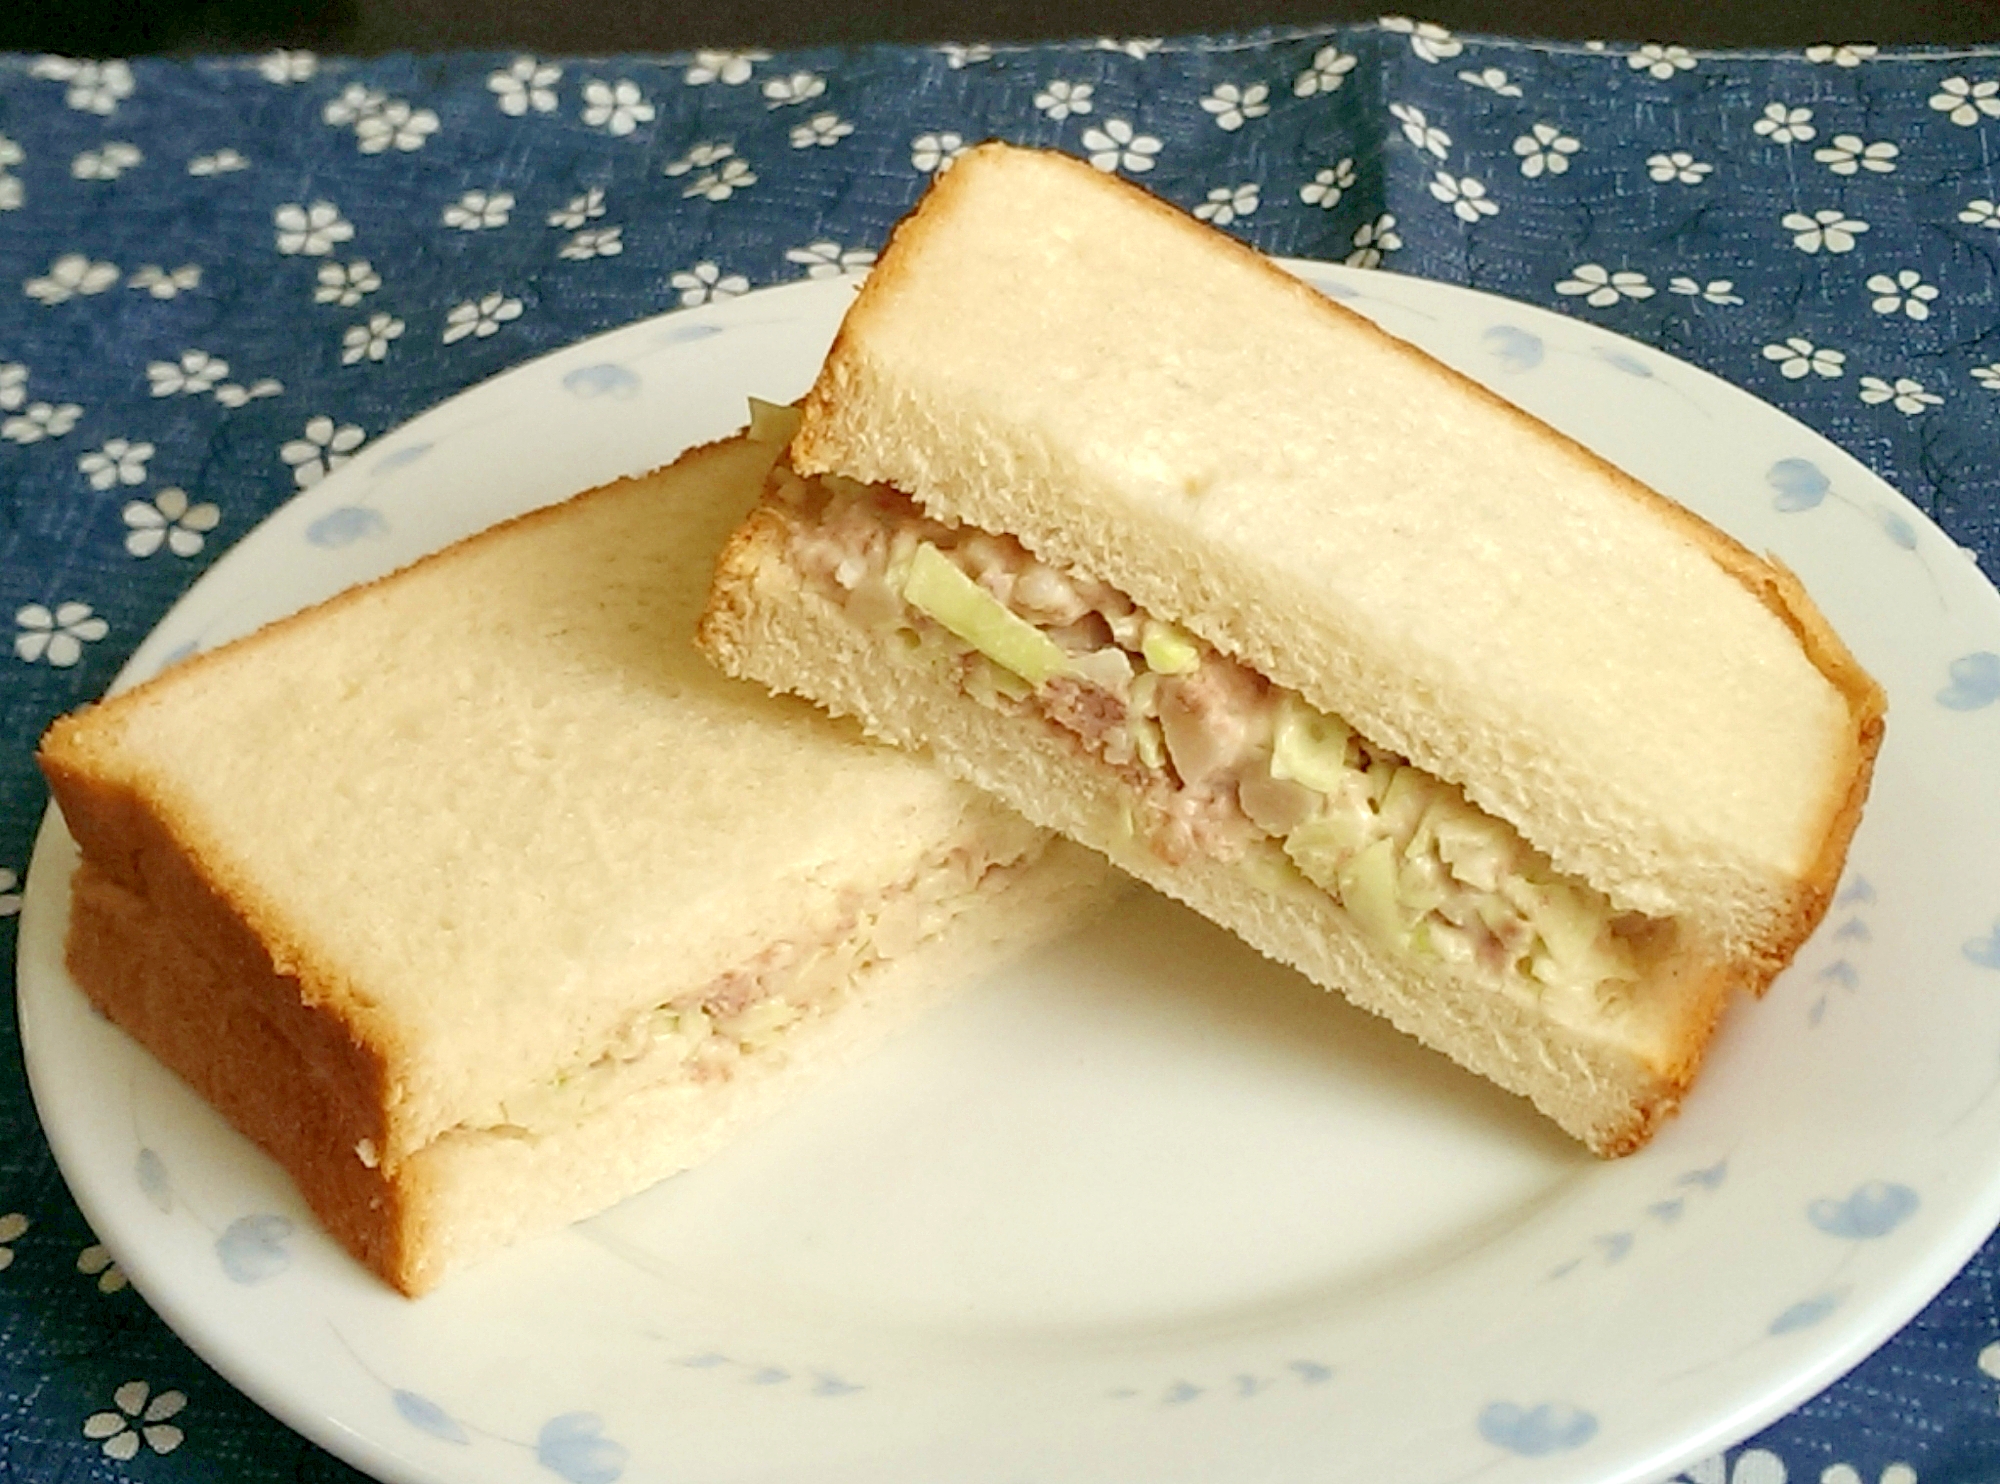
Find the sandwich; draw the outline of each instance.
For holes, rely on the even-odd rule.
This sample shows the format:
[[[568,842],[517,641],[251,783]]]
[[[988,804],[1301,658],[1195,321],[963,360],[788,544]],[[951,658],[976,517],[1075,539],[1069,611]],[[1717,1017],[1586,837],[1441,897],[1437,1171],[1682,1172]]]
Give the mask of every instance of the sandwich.
[[[1638,1149],[1680,1103],[1732,993],[1764,990],[1823,915],[1862,807],[1884,726],[1885,699],[1791,575],[1578,445],[1170,205],[1062,155],[989,144],[963,155],[900,225],[840,328],[758,510],[728,544],[699,633],[720,668],[804,696],[938,762],[1532,1103],[1600,1156]]]
[[[693,650],[692,631],[720,545],[756,499],[778,447],[741,437],[690,453],[672,466],[521,517],[57,721],[39,757],[81,857],[72,888],[66,963],[83,993],[281,1164],[328,1233],[384,1280],[412,1296],[504,1245],[588,1216],[689,1165],[912,1017],[939,990],[1062,928],[1100,899],[1113,872],[983,795],[812,710],[723,679]]]

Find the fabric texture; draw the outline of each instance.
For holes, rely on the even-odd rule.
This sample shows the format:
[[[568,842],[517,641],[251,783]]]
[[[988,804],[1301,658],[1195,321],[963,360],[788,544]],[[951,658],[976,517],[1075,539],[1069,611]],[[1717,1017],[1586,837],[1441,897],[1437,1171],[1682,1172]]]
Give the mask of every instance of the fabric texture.
[[[928,179],[968,143],[992,136],[1069,150],[1141,182],[1262,249],[1460,282],[1593,320],[1718,373],[1816,428],[1869,464],[1993,570],[2000,555],[2000,52],[1885,52],[1850,44],[1779,55],[1479,40],[1390,19],[1380,25],[1221,38],[570,60],[464,55],[341,62],[300,53],[190,62],[0,58],[0,612],[14,629],[0,693],[0,946],[11,964],[20,882],[46,798],[31,753],[49,719],[100,692],[175,597],[260,519],[385,431],[511,364],[637,317],[789,280],[861,270]],[[11,1051],[0,1080],[0,1460],[18,1479],[354,1477],[231,1389],[148,1312],[68,1200]],[[2000,1245],[1990,1244],[1920,1317],[1847,1378],[1752,1441],[1686,1471],[1687,1484],[1968,1484],[2000,1478]]]

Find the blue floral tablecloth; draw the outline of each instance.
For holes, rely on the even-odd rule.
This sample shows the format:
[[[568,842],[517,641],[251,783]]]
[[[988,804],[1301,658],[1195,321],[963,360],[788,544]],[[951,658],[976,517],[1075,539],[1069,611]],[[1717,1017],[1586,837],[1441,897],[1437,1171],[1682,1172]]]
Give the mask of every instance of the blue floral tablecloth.
[[[0,690],[0,945],[11,963],[22,876],[45,799],[31,751],[50,718],[99,692],[175,597],[259,519],[391,427],[519,360],[658,310],[866,267],[890,225],[966,143],[992,136],[1063,148],[1140,181],[1263,249],[1461,282],[1591,319],[1692,361],[1796,415],[1869,463],[1996,572],[2000,542],[2000,51],[1892,53],[1853,43],[1782,54],[1701,54],[1671,45],[1546,45],[1468,38],[1394,17],[1376,25],[1231,38],[577,59],[466,55],[341,62],[297,52],[193,63],[0,57],[0,613],[14,630]],[[349,1478],[352,1472],[273,1422],[197,1360],[151,1315],[71,1204],[36,1124],[7,1015],[0,1086],[0,1470],[19,1480]],[[1992,1242],[1918,1319],[1842,1382],[1753,1440],[1685,1471],[1687,1484],[1989,1484],[2000,1475],[2000,1247]],[[1970,677],[1994,701],[2000,674]]]

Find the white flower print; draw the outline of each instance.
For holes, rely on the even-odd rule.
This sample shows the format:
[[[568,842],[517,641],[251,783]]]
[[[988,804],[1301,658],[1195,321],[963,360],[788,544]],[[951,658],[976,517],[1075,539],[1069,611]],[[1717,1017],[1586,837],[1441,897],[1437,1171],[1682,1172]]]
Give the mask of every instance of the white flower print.
[[[1128,38],[1122,39],[1102,37],[1095,44],[1098,50],[1121,53],[1135,60],[1143,61],[1159,49],[1163,43],[1160,38]]]
[[[1793,233],[1794,245],[1807,254],[1817,253],[1823,250],[1830,254],[1844,253],[1854,249],[1856,236],[1869,230],[1869,225],[1864,221],[1847,217],[1844,212],[1836,209],[1821,209],[1809,215],[1799,212],[1788,213],[1781,219],[1781,225]]]
[[[23,287],[27,296],[49,306],[62,304],[74,297],[96,295],[118,282],[119,270],[109,262],[93,261],[83,254],[65,254],[52,262],[45,276],[26,281]]]
[[[0,411],[14,411],[21,407],[26,399],[28,368],[22,362],[0,363]]]
[[[1129,121],[1122,119],[1107,119],[1102,128],[1087,128],[1082,137],[1082,146],[1089,151],[1089,163],[1098,170],[1109,173],[1122,169],[1137,174],[1153,170],[1162,145],[1157,137],[1137,133]]]
[[[1500,206],[1489,198],[1483,183],[1471,177],[1458,177],[1444,171],[1437,171],[1429,184],[1430,193],[1437,200],[1451,205],[1455,215],[1467,223],[1477,222],[1481,217],[1496,215]]]
[[[4,133],[0,133],[0,170],[8,169],[25,161],[25,152],[19,144]]]
[[[170,299],[198,287],[201,281],[202,271],[198,265],[186,264],[170,270],[156,264],[145,264],[136,269],[126,281],[127,287],[142,290],[157,299]]]
[[[841,248],[836,242],[821,239],[800,248],[787,249],[785,256],[788,261],[805,266],[809,278],[825,278],[865,272],[876,261],[876,252],[863,248]]]
[[[1434,64],[1457,56],[1463,49],[1462,45],[1445,27],[1429,22],[1417,22],[1403,16],[1384,16],[1379,19],[1382,30],[1408,35],[1413,52],[1424,61]]]
[[[746,160],[732,157],[724,160],[718,169],[706,172],[691,183],[683,192],[683,199],[699,196],[715,202],[725,201],[738,191],[755,184],[758,178]]]
[[[1929,98],[1928,103],[1932,110],[1945,113],[1953,124],[1968,127],[1978,122],[1981,116],[2000,117],[2000,81],[1986,80],[1975,83],[1961,76],[1954,76],[1943,80],[1940,91]]]
[[[291,202],[278,206],[273,214],[277,252],[285,255],[328,256],[337,244],[350,240],[355,230],[333,203],[322,200],[305,207]]]
[[[1557,282],[1555,291],[1566,296],[1583,296],[1587,305],[1599,308],[1609,307],[1624,299],[1641,300],[1653,296],[1656,291],[1643,274],[1626,270],[1612,271],[1597,263],[1586,263],[1576,266],[1570,278]]]
[[[1739,1454],[1732,1469],[1724,1455],[1718,1454],[1699,1460],[1666,1484],[1786,1484],[1787,1476],[1783,1461],[1767,1450],[1752,1448]]]
[[[1828,145],[1813,152],[1815,161],[1826,165],[1836,175],[1853,175],[1862,170],[1874,173],[1891,173],[1896,169],[1895,161],[1900,153],[1899,147],[1890,141],[1864,142],[1860,136],[1850,134],[1834,135]]]
[[[1630,70],[1645,72],[1657,80],[1669,80],[1681,71],[1692,70],[1696,65],[1696,59],[1685,46],[1647,43],[1626,57]]]
[[[75,601],[60,602],[53,611],[40,603],[30,603],[17,610],[16,657],[27,663],[44,661],[56,668],[71,668],[81,659],[84,644],[100,641],[109,631],[108,622],[95,615],[90,605]]]
[[[1089,114],[1092,110],[1093,84],[1072,82],[1058,79],[1052,81],[1034,96],[1035,107],[1052,120],[1060,121],[1072,115]]]
[[[0,211],[9,211],[18,209],[24,204],[24,186],[18,178],[0,171]]]
[[[313,488],[334,469],[345,463],[366,439],[363,430],[357,425],[337,425],[331,416],[319,415],[308,420],[302,438],[286,442],[279,450],[280,459],[292,469],[296,485],[301,489]]]
[[[357,323],[347,328],[343,335],[342,365],[353,365],[365,360],[379,362],[385,358],[392,342],[404,334],[405,322],[386,313],[374,313],[366,323]]]
[[[284,389],[282,383],[276,379],[266,377],[247,387],[234,383],[225,383],[215,389],[215,400],[226,407],[235,408],[245,405],[251,400],[281,394]]]
[[[76,1267],[80,1274],[95,1278],[99,1292],[107,1295],[121,1291],[129,1285],[123,1269],[113,1260],[110,1250],[100,1243],[92,1243],[79,1251]]]
[[[2000,203],[1984,198],[1974,198],[1958,213],[1958,221],[1968,224],[2000,230]]]
[[[63,81],[68,84],[65,101],[70,108],[105,116],[113,114],[122,100],[132,94],[135,82],[129,64],[123,60],[100,61],[81,61],[45,55],[33,65],[31,72],[34,77]]]
[[[173,555],[187,559],[202,550],[205,535],[219,524],[220,510],[212,503],[191,504],[184,490],[174,486],[160,490],[150,502],[132,501],[125,506],[121,517],[129,529],[124,544],[130,555],[142,559],[150,556],[165,546]]]
[[[1698,297],[1706,302],[1721,306],[1740,305],[1745,301],[1734,292],[1733,280],[1719,279],[1703,282],[1685,275],[1677,275],[1670,279],[1668,285],[1669,292],[1690,297]]]
[[[1929,406],[1939,405],[1943,398],[1928,391],[1920,381],[1906,377],[1898,377],[1892,382],[1876,376],[1862,376],[1859,385],[1860,400],[1869,405],[1888,403],[1906,416],[1916,416]]]
[[[1423,109],[1402,103],[1391,103],[1390,114],[1400,122],[1402,132],[1411,144],[1434,155],[1441,160],[1447,157],[1452,137],[1443,129],[1430,124]]]
[[[1400,249],[1404,243],[1396,231],[1397,219],[1393,214],[1384,213],[1371,222],[1362,224],[1356,231],[1353,238],[1354,250],[1344,259],[1345,265],[1363,268],[1374,268],[1379,266],[1385,254]]]
[[[146,368],[152,397],[163,397],[179,394],[197,395],[206,393],[228,376],[229,366],[225,360],[198,349],[191,349],[182,353],[177,361],[153,361]]]
[[[250,161],[235,149],[226,147],[207,154],[197,155],[189,160],[186,168],[189,176],[208,177],[240,171],[248,168]]]
[[[760,89],[768,108],[774,109],[807,102],[822,95],[827,90],[824,78],[809,72],[799,71],[786,76],[767,80]]]
[[[388,101],[386,93],[358,83],[349,83],[338,96],[323,105],[321,116],[325,124],[342,127],[353,125],[381,110]]]
[[[712,82],[720,82],[726,86],[737,86],[749,80],[756,63],[770,59],[769,52],[754,50],[742,51],[704,50],[695,52],[695,62],[684,74],[684,81],[690,85],[702,85]]]
[[[1820,1474],[1820,1484],[1869,1484],[1851,1464],[1841,1462],[1830,1465]],[[1917,1484],[1918,1478],[1916,1471],[1906,1463],[1893,1461],[1883,1469],[1878,1476],[1876,1484]]]
[[[831,112],[823,112],[802,123],[792,127],[789,136],[791,147],[798,149],[817,147],[831,147],[854,132],[854,126]]]
[[[478,300],[460,303],[448,311],[442,339],[446,345],[468,337],[486,338],[497,332],[504,323],[519,317],[523,310],[522,301],[499,292],[491,292]]]
[[[1815,346],[1809,339],[1793,336],[1782,342],[1763,345],[1761,352],[1764,358],[1777,363],[1780,375],[1789,380],[1802,379],[1810,373],[1828,379],[1836,379],[1844,375],[1846,356],[1843,351]]]
[[[345,265],[329,262],[318,268],[314,302],[336,304],[346,308],[355,305],[366,295],[380,288],[382,280],[367,259],[356,259]]]
[[[1467,70],[1457,73],[1458,80],[1472,86],[1488,90],[1502,97],[1522,97],[1522,89],[1510,81],[1506,70],[1495,67],[1487,67],[1477,71]]]
[[[664,166],[664,174],[670,177],[684,175],[697,168],[706,168],[730,157],[735,153],[733,145],[725,142],[706,142],[695,145],[687,154]],[[601,204],[602,192],[593,192],[594,198]],[[593,216],[601,215],[601,210],[589,213]],[[551,217],[551,225],[556,224]]]
[[[1813,118],[1813,110],[1802,106],[1789,106],[1781,102],[1773,102],[1766,105],[1761,116],[1753,124],[1753,132],[1779,144],[1808,141],[1814,137],[1816,132],[1809,121]]]
[[[1555,125],[1540,121],[1532,126],[1530,133],[1517,137],[1512,144],[1513,153],[1520,158],[1520,171],[1523,176],[1533,179],[1546,174],[1553,175],[1565,173],[1570,166],[1570,157],[1580,149],[1580,141],[1565,134]]]
[[[78,467],[87,477],[92,488],[100,491],[110,489],[120,484],[135,485],[145,482],[146,465],[154,453],[154,445],[148,442],[135,442],[122,438],[108,439],[99,449],[79,456]]]
[[[636,83],[622,79],[612,84],[591,78],[584,85],[585,106],[580,117],[585,125],[604,129],[614,137],[630,135],[640,123],[653,121],[656,109],[642,94]]]
[[[445,208],[441,218],[443,225],[468,232],[500,227],[506,224],[515,202],[514,194],[507,192],[467,191],[454,204]]]
[[[131,1461],[143,1444],[157,1454],[171,1453],[185,1439],[181,1429],[167,1420],[179,1414],[186,1404],[186,1395],[174,1389],[153,1394],[145,1381],[132,1381],[120,1386],[112,1395],[118,1410],[93,1413],[83,1424],[84,1437],[101,1441],[102,1453],[119,1462]]]
[[[530,110],[540,113],[554,112],[558,102],[555,86],[563,74],[559,66],[541,62],[532,56],[516,57],[509,67],[489,74],[486,85],[496,96],[497,107],[511,117],[524,117]]]
[[[71,431],[82,412],[82,407],[72,403],[54,404],[38,401],[29,404],[17,415],[0,424],[0,436],[25,446],[48,438],[59,438]]]
[[[317,57],[309,50],[277,49],[260,57],[257,64],[258,70],[264,79],[276,85],[287,85],[310,80],[317,73]]]
[[[576,232],[557,252],[560,257],[568,260],[583,261],[601,257],[617,256],[623,252],[622,227],[614,225],[598,229],[589,229]]]
[[[1894,274],[1875,274],[1866,281],[1866,287],[1874,296],[1870,307],[1878,314],[1891,315],[1901,312],[1910,319],[1922,321],[1930,316],[1930,303],[1938,298],[1940,291],[1935,285],[1925,282],[1918,270],[1904,269]]]
[[[601,217],[605,213],[604,193],[601,188],[592,187],[583,195],[574,197],[562,208],[550,214],[547,219],[549,226],[572,230],[581,227],[588,221]],[[678,173],[671,164],[665,172],[670,175]]]
[[[414,108],[406,102],[392,100],[377,112],[360,118],[354,126],[360,152],[366,154],[382,153],[391,148],[404,152],[418,150],[439,126],[438,114],[427,108]]]
[[[1688,151],[1673,151],[1654,154],[1647,159],[1648,173],[1653,181],[1661,183],[1674,182],[1691,185],[1700,184],[1713,170],[1713,164],[1696,160]]]
[[[924,173],[940,172],[948,168],[967,147],[958,133],[946,132],[942,133],[925,133],[914,138],[911,143],[911,164],[917,170]]]
[[[1353,187],[1357,177],[1351,157],[1344,157],[1333,166],[1316,171],[1312,181],[1301,187],[1299,194],[1302,202],[1329,210],[1342,199],[1345,192]]]
[[[1266,115],[1269,111],[1269,87],[1259,82],[1242,89],[1232,83],[1221,83],[1200,100],[1200,107],[1214,117],[1218,127],[1227,132],[1239,130],[1246,121]]]
[[[1259,186],[1253,182],[1231,187],[1216,187],[1208,191],[1205,201],[1194,208],[1194,216],[1220,227],[1255,212],[1260,203]]]
[[[712,261],[703,261],[686,270],[678,271],[671,275],[670,284],[680,291],[680,301],[683,307],[696,307],[711,301],[734,297],[747,292],[749,287],[747,279],[737,274],[724,275],[718,265]]]
[[[81,180],[115,180],[128,169],[143,162],[143,154],[135,145],[121,141],[108,141],[97,149],[81,152],[72,160],[70,171],[72,177]]]
[[[967,44],[947,43],[938,48],[946,58],[947,66],[952,70],[960,70],[967,66],[982,63],[991,59],[994,55],[992,46],[982,43]]]
[[[1315,54],[1310,67],[1300,72],[1294,80],[1293,91],[1296,96],[1307,97],[1336,91],[1343,85],[1349,72],[1357,65],[1357,57],[1342,52],[1335,46],[1321,47]]]
[[[1819,64],[1830,64],[1845,68],[1852,68],[1877,55],[1879,48],[1871,44],[1857,44],[1825,45],[1808,46],[1803,53],[1807,61]]]
[[[0,1270],[12,1265],[15,1255],[12,1244],[25,1234],[31,1225],[30,1219],[18,1211],[0,1215]],[[0,916],[17,916],[23,901],[18,890],[19,878],[13,869],[0,869]]]
[[[1982,387],[1990,391],[2000,391],[2000,361],[1972,368],[1971,374]],[[1989,1345],[1981,1354],[1979,1367],[1990,1375],[1996,1374],[1988,1363],[1989,1352],[2000,1358],[2000,1345]]]

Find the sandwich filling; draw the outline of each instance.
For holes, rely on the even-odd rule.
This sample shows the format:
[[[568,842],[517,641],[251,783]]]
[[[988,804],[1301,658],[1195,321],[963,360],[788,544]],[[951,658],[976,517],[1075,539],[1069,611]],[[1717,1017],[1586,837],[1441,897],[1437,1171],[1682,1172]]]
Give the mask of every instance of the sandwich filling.
[[[1199,855],[1235,862],[1258,840],[1274,841],[1302,875],[1335,899],[1378,948],[1427,960],[1538,1001],[1567,1020],[1594,1021],[1675,952],[1672,924],[1616,909],[1601,892],[1560,872],[1508,824],[1471,804],[1457,786],[1428,774],[1179,627],[1150,615],[1105,582],[1043,562],[1010,537],[937,521],[901,492],[833,476],[803,478],[782,462],[774,471],[766,505],[788,523],[791,562],[808,586],[888,642],[945,648],[966,696],[1003,714],[1039,716],[1128,784],[1130,836],[1172,865]]]
[[[724,1081],[754,1062],[782,1056],[795,1029],[839,1010],[878,966],[893,963],[942,934],[959,914],[996,893],[1040,858],[1043,836],[1026,822],[1007,817],[973,841],[920,863],[906,879],[872,895],[848,891],[810,937],[776,941],[741,967],[639,1013],[597,1054],[505,1099],[450,1131],[531,1138],[569,1127],[595,1112],[667,1079],[698,1084]]]

